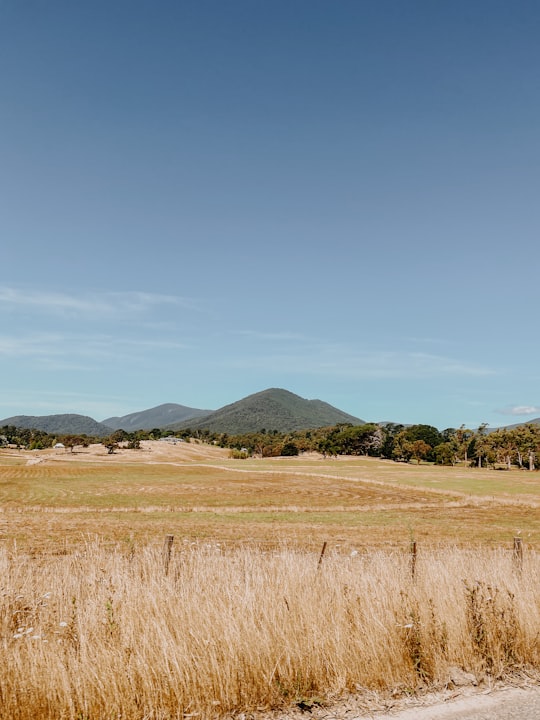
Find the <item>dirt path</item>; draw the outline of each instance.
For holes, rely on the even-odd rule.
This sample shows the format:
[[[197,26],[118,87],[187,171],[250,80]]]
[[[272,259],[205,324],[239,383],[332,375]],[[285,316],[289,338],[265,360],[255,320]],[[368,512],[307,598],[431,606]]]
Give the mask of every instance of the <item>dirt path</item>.
[[[373,720],[540,720],[540,687],[526,689],[516,688],[505,689],[487,694],[477,694],[429,707],[419,707],[411,708],[395,713],[389,713],[357,716],[363,720],[367,717]],[[333,715],[329,714],[326,720],[331,720]]]
[[[313,707],[310,712],[297,710],[283,714],[277,713],[265,715],[264,720],[350,720],[540,720],[540,686],[530,682],[526,687],[509,687],[499,686],[486,689],[467,687],[401,700],[390,701],[386,710],[373,709],[379,703],[375,700],[355,698],[326,707]]]

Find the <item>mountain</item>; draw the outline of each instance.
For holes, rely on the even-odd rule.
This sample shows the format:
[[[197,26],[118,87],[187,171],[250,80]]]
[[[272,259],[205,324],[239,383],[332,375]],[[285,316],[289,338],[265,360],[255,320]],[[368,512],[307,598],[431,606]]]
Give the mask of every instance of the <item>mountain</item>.
[[[122,429],[128,432],[136,430],[151,430],[155,428],[161,428],[173,424],[177,424],[192,418],[197,418],[207,415],[213,411],[192,408],[173,403],[166,403],[147,410],[133,413],[120,417],[111,417],[103,420],[103,424],[114,429]]]
[[[533,418],[535,419],[528,420],[518,423],[506,426],[502,428],[487,428],[487,432],[492,432],[498,429],[502,429],[511,430],[522,426],[531,424],[536,425],[540,425],[540,418]]]
[[[249,396],[194,421],[187,421],[169,426],[172,429],[190,428],[195,429],[207,429],[213,432],[223,432],[234,434],[259,431],[263,428],[268,431],[276,430],[282,432],[334,425],[340,423],[364,424],[363,420],[350,415],[320,400],[307,400],[284,389],[271,388]]]
[[[10,425],[21,428],[41,430],[50,434],[84,434],[92,436],[101,437],[111,434],[111,428],[102,423],[100,423],[90,417],[77,414],[54,414],[56,415],[34,416],[27,416],[25,415],[13,416],[0,421],[0,427],[6,425]]]
[[[160,429],[207,429],[213,432],[225,432],[231,434],[276,430],[282,432],[328,426],[340,423],[364,424],[363,420],[350,415],[320,400],[307,400],[286,390],[273,388],[249,396],[215,411],[191,408],[173,403],[163,404],[156,407],[119,417],[110,417],[100,423],[88,416],[68,414],[37,416],[13,416],[0,421],[0,426],[11,425],[22,428],[42,430],[51,434],[85,434],[102,438],[118,428],[127,431]]]

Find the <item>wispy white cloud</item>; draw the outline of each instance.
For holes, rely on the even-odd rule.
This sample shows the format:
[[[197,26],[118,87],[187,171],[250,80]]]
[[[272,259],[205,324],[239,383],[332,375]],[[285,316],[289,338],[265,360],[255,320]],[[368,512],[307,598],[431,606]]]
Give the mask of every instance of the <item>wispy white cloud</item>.
[[[456,344],[448,338],[437,337],[417,336],[410,336],[403,339],[410,343],[420,345],[427,345],[450,346]]]
[[[65,338],[61,334],[43,333],[37,333],[24,336],[0,336],[0,357],[38,357],[64,354],[62,348],[65,342]]]
[[[328,376],[335,375],[342,378],[365,379],[416,379],[455,376],[481,377],[498,374],[493,368],[470,363],[454,358],[432,354],[400,351],[360,350],[346,345],[306,343],[303,347],[296,347],[290,351],[285,348],[271,353],[259,354],[244,353],[231,361],[233,367],[275,372],[311,374]]]
[[[282,341],[305,341],[309,339],[301,334],[289,332],[267,332],[247,330],[239,330],[232,333],[232,334],[252,339],[271,342]]]
[[[445,354],[438,354],[418,350],[370,348],[367,343],[363,346],[353,342],[335,342],[292,332],[266,332],[258,330],[240,330],[233,333],[238,339],[244,338],[247,344],[241,347],[241,353],[230,360],[233,367],[272,372],[295,373],[308,373],[316,375],[347,377],[354,379],[381,379],[432,378],[449,376],[480,377],[497,375],[498,371],[491,367],[467,361]],[[262,346],[250,340],[266,343]],[[425,345],[425,342],[416,341],[418,345]]]
[[[51,314],[97,316],[142,313],[152,310],[160,306],[182,307],[196,309],[196,301],[178,296],[157,293],[137,292],[114,292],[68,293],[0,286],[0,306],[9,306],[15,309],[32,309],[38,312]]]
[[[528,405],[517,405],[500,409],[496,411],[500,414],[516,416],[524,416],[529,415],[540,414],[540,406]]]
[[[141,339],[115,339],[116,344],[128,347],[162,350],[171,349],[190,349],[193,347],[188,343],[169,340]]]
[[[172,340],[127,338],[107,334],[95,335],[87,334],[36,333],[19,336],[0,336],[0,357],[13,358],[36,358],[59,370],[61,362],[64,368],[90,369],[87,364],[81,365],[81,360],[98,360],[130,358],[136,357],[138,351],[145,355],[150,351],[184,350],[190,347],[186,344]]]
[[[454,358],[432,354],[420,353],[406,353],[404,357],[409,359],[410,365],[417,368],[420,371],[424,370],[428,373],[433,373],[439,375],[489,376],[498,374],[496,370],[492,368],[462,361]]]

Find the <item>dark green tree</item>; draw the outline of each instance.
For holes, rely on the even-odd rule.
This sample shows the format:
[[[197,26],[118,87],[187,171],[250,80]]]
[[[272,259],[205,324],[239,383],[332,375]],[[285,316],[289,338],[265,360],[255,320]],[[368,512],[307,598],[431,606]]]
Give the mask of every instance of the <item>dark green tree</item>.
[[[281,452],[281,456],[298,456],[299,452],[298,447],[293,441],[286,441],[282,447]]]

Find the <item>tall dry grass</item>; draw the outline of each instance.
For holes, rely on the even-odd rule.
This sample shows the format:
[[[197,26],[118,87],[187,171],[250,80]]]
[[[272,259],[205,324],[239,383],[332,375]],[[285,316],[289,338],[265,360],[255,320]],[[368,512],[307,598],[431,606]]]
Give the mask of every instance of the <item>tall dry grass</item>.
[[[186,545],[175,550],[166,576],[160,548],[145,546],[130,552],[106,550],[96,542],[71,555],[32,559],[5,549],[0,553],[0,714],[11,720],[67,719],[80,720],[207,718],[304,701],[328,699],[347,692],[401,690],[405,692],[446,683],[455,666],[481,677],[540,667],[540,556],[526,552],[522,574],[516,571],[508,552],[448,550],[420,554],[413,582],[407,555],[379,553],[349,557],[328,554],[317,571],[317,555],[286,549],[272,553]]]

